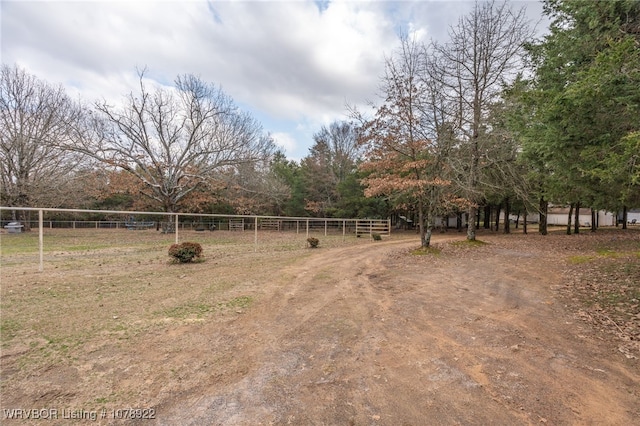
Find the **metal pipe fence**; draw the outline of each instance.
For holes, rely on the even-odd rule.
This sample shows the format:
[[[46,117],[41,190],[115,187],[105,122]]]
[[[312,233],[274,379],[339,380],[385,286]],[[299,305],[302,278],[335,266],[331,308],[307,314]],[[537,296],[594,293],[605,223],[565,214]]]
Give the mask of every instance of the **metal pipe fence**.
[[[134,231],[150,230],[175,235],[175,242],[179,243],[181,231],[208,231],[221,230],[254,233],[254,251],[258,249],[258,232],[293,232],[304,235],[308,238],[310,234],[340,235],[344,238],[348,235],[360,236],[370,234],[391,235],[391,219],[361,219],[296,217],[187,213],[150,212],[105,210],[10,207],[0,206],[0,215],[5,216],[7,211],[37,212],[38,220],[27,220],[20,223],[25,229],[37,229],[39,234],[39,270],[43,272],[44,262],[44,230],[65,228],[70,229],[124,229]],[[8,228],[10,220],[5,219],[0,221],[2,226]],[[100,216],[106,219],[88,219],[88,217]],[[65,219],[54,218],[64,213]],[[76,220],[68,217],[81,216]],[[114,215],[122,218],[115,220]],[[45,214],[49,216],[45,220]]]

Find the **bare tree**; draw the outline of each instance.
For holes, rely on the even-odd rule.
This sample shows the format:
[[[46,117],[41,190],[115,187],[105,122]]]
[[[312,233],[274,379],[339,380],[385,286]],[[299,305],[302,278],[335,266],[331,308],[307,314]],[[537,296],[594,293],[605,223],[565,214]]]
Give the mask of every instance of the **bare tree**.
[[[385,195],[390,197],[396,206],[403,205],[416,208],[418,212],[418,222],[422,247],[428,247],[437,215],[446,211],[447,205],[454,200],[449,191],[450,183],[447,177],[447,168],[444,160],[451,140],[446,131],[447,127],[441,116],[442,104],[437,92],[438,87],[425,73],[429,61],[426,50],[416,41],[402,36],[401,47],[392,57],[387,59],[381,88],[384,98],[382,105],[378,107],[374,118],[363,121],[360,141],[366,149],[366,159],[360,168],[368,175],[362,180],[366,186],[365,195],[372,196]]]
[[[514,12],[506,1],[498,4],[494,1],[475,3],[474,9],[466,16],[460,18],[458,24],[450,29],[448,43],[433,43],[431,49],[435,56],[434,62],[437,69],[434,78],[439,78],[445,93],[455,107],[448,109],[447,114],[451,117],[447,121],[454,124],[461,141],[458,158],[450,163],[457,171],[460,178],[457,182],[463,191],[465,197],[469,202],[467,239],[475,240],[475,219],[477,212],[477,204],[482,197],[481,182],[481,161],[487,145],[493,141],[489,136],[487,119],[491,106],[499,96],[505,84],[514,78],[522,65],[521,59],[524,43],[532,38],[533,32],[528,23],[524,7]]]
[[[328,127],[322,126],[320,130],[313,135],[314,143],[310,149],[309,155],[302,159],[301,164],[302,177],[306,187],[305,209],[317,215],[332,215],[340,200],[340,184],[346,181],[349,176],[356,171],[361,151],[357,143],[357,130],[354,123],[333,121]]]
[[[352,173],[355,169],[362,152],[357,143],[357,131],[356,126],[352,123],[344,121],[341,122],[335,121],[327,127],[323,126],[314,136],[315,146],[326,145],[326,152],[329,157],[329,163],[337,184],[344,181],[348,175]]]
[[[3,65],[0,74],[0,182],[2,186],[1,200],[3,204],[11,206],[34,207],[58,207],[68,201],[72,191],[67,191],[69,183],[77,176],[74,172],[83,161],[79,155],[59,148],[60,144],[72,140],[82,113],[80,106],[69,98],[61,87],[53,87],[16,66]],[[16,217],[14,212],[14,219],[27,219],[24,217]]]
[[[260,124],[248,114],[238,110],[231,99],[220,90],[192,75],[181,76],[176,79],[174,88],[156,88],[150,91],[144,83],[144,71],[139,74],[139,94],[130,93],[122,107],[114,107],[103,102],[96,105],[97,114],[93,121],[94,135],[75,147],[99,160],[127,171],[143,183],[142,194],[158,202],[168,212],[178,211],[181,203],[189,194],[205,185],[210,179],[218,179],[227,175],[240,165],[265,160],[273,153],[275,146],[270,136],[264,133]]]
[[[225,189],[223,193],[229,203],[238,214],[251,214],[276,215],[280,213],[282,205],[290,196],[290,189],[286,183],[274,173],[268,162],[256,162],[240,165],[226,180]]]

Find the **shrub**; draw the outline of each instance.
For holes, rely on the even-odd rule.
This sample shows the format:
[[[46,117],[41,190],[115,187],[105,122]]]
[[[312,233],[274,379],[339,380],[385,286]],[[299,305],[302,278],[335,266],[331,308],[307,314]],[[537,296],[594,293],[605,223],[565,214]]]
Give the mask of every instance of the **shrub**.
[[[191,242],[183,242],[185,243],[171,245],[168,252],[170,256],[174,257],[176,259],[181,263],[185,263],[192,262],[195,258],[199,258],[202,253],[202,248],[200,244]]]
[[[318,239],[313,237],[306,238],[308,243],[311,248],[317,248],[319,244],[319,240]]]
[[[373,240],[376,241],[380,241],[382,240],[382,236],[378,233],[372,233],[371,235]]]

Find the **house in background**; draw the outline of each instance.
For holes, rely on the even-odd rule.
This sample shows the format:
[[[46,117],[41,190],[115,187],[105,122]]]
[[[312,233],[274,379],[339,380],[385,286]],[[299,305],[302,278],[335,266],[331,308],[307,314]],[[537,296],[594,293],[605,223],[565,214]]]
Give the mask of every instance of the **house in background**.
[[[526,219],[527,223],[532,224],[537,224],[539,221],[539,213],[535,212],[528,212]],[[524,222],[526,217],[519,215],[511,213],[509,217],[512,223],[516,223],[517,220],[521,226]],[[505,221],[504,220],[504,212],[501,212],[501,222]]]
[[[568,215],[570,209],[567,207],[553,206],[548,209],[547,221],[548,225],[565,226],[567,225]],[[601,210],[596,213],[596,223],[598,227],[609,226],[615,226],[615,214]],[[579,214],[579,222],[580,226],[589,227],[591,226],[592,218],[592,213],[590,208],[581,208]],[[575,210],[572,213],[572,224],[574,223],[575,217]]]
[[[569,212],[569,207],[559,206],[549,206],[547,217],[547,224],[550,226],[566,226]],[[466,216],[466,212],[459,215],[450,215],[444,218],[440,217],[434,219],[434,228],[446,228],[453,229],[466,227],[467,223]],[[415,229],[417,225],[415,218],[407,214],[406,216],[402,215],[392,215],[392,221],[396,229]],[[616,226],[616,214],[602,210],[596,212],[595,220],[598,227]],[[590,208],[581,208],[579,214],[579,223],[581,227],[591,227],[592,217],[592,212]],[[627,219],[629,224],[635,224],[640,225],[640,209],[632,209],[627,212]],[[535,212],[528,212],[526,219],[527,223],[536,224],[539,222],[539,213]],[[520,227],[523,223],[525,218],[512,213],[509,217],[511,223],[515,224],[517,220]],[[500,225],[504,224],[505,215],[504,211],[500,211]],[[575,210],[572,212],[571,223],[574,224],[575,216]],[[494,217],[491,217],[491,226],[494,226]],[[621,221],[622,215],[620,212],[619,218]],[[480,227],[484,227],[481,222]]]
[[[461,220],[460,226],[466,226],[466,213],[461,213],[460,218],[456,215],[449,215],[447,218],[439,217],[434,218],[433,225],[436,228],[440,228],[444,227],[449,228],[456,228],[458,225],[458,220]],[[393,215],[392,218],[392,222],[396,229],[402,229],[406,230],[415,228],[419,225],[414,220],[406,216],[402,215]]]
[[[640,209],[631,209],[627,211],[627,220],[628,224],[640,225]],[[621,223],[623,219],[623,213],[619,211],[618,216],[618,222]]]

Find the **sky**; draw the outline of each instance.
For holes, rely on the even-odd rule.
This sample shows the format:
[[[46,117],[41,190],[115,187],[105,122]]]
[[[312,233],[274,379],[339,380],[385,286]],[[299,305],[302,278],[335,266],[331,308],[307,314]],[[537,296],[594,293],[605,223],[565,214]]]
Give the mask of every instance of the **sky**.
[[[460,0],[384,1],[315,1],[293,0],[284,1],[124,0],[99,1],[21,0],[0,0],[0,56],[4,65],[16,65],[53,85],[63,85],[69,95],[90,104],[101,99],[116,105],[138,86],[138,70],[146,68],[146,77],[158,84],[171,86],[178,75],[191,74],[220,87],[243,110],[252,114],[290,159],[297,161],[308,155],[315,134],[333,122],[348,119],[347,105],[370,110],[369,102],[378,102],[380,77],[383,73],[385,56],[389,57],[399,45],[399,34],[409,32],[424,40],[446,41],[448,28],[472,8],[473,2]],[[510,1],[514,8],[526,7],[533,25],[542,17],[542,5],[537,1]]]

